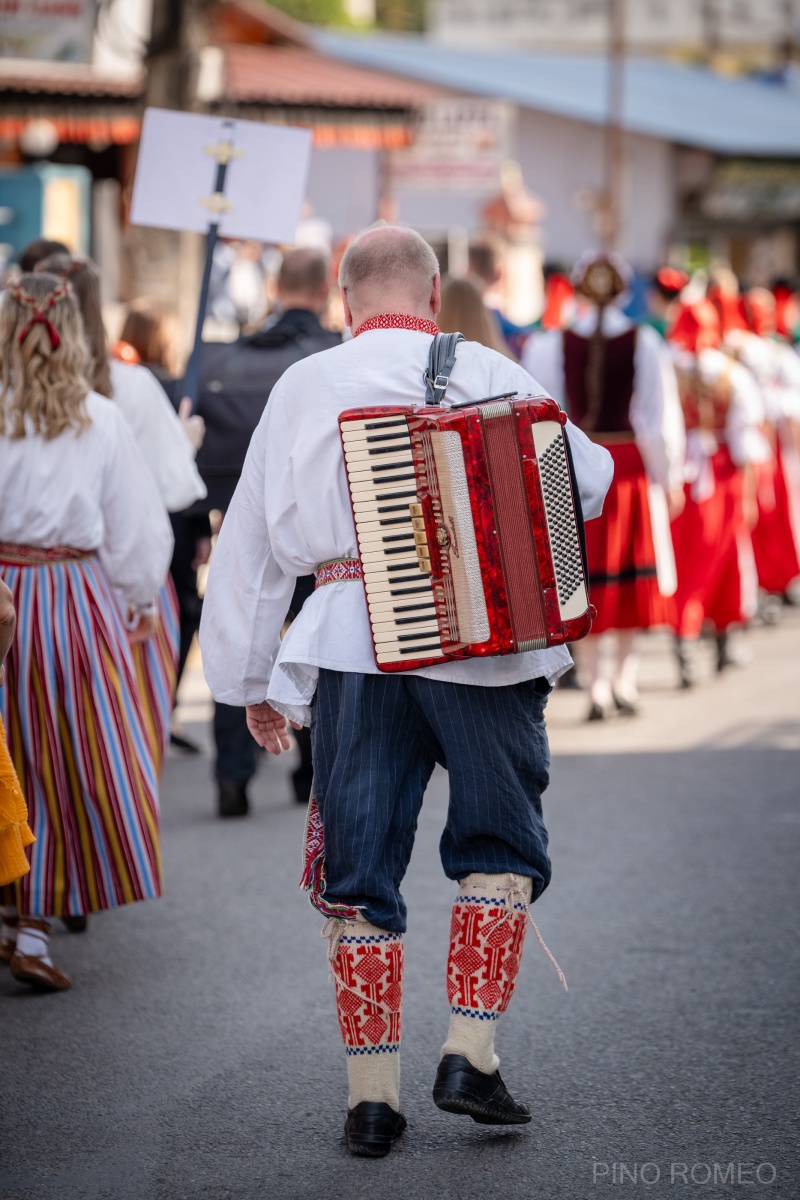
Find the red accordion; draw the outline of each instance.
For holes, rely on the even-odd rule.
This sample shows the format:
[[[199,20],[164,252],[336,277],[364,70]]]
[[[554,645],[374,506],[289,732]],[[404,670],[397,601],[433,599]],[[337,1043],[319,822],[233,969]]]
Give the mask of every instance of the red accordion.
[[[573,641],[589,633],[594,612],[589,603],[582,542],[580,503],[561,410],[551,398],[499,398],[457,407],[386,407],[345,411],[339,421],[377,664],[381,671],[406,671],[451,660],[518,653]]]

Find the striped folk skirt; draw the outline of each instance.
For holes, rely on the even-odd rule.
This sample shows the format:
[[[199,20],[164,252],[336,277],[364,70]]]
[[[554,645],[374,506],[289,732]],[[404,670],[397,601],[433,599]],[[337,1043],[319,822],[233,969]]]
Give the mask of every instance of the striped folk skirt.
[[[159,777],[169,739],[171,716],[174,701],[180,637],[178,599],[172,579],[168,577],[166,584],[161,588],[157,601],[157,616],[155,632],[148,640],[133,647],[133,660],[146,732],[157,777]]]
[[[0,574],[12,591],[17,612],[17,634],[8,659],[6,683],[0,693],[9,749],[28,805],[30,826],[37,840],[30,849],[31,871],[11,889],[3,889],[2,901],[29,915],[81,915],[160,895],[161,879],[157,778],[141,708],[130,646],[109,581],[97,558],[68,548],[42,551],[0,546]]]
[[[662,594],[659,587],[657,559],[650,508],[648,479],[639,449],[632,441],[605,445],[614,460],[614,476],[600,516],[587,522],[585,532],[591,601],[598,613],[592,625],[593,635],[613,630],[645,629],[670,623],[672,615],[672,600]]]

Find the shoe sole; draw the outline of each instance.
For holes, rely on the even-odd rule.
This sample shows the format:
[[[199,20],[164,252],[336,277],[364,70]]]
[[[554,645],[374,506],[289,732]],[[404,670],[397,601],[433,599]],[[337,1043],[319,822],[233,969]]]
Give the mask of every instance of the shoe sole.
[[[505,1113],[481,1101],[460,1094],[435,1091],[433,1095],[434,1102],[438,1108],[449,1113],[460,1115],[468,1115],[477,1123],[489,1125],[521,1125],[530,1123],[532,1119],[531,1113],[526,1115]]]
[[[373,1157],[384,1157],[390,1152],[395,1141],[404,1133],[407,1127],[405,1123],[394,1135],[366,1134],[363,1139],[357,1139],[346,1133],[348,1147],[351,1153],[358,1156]]]
[[[38,992],[54,994],[68,990],[72,985],[72,980],[64,986],[59,986],[48,983],[37,976],[29,975],[12,971],[12,976],[16,981],[29,987]]]
[[[394,1139],[389,1139],[387,1143],[363,1142],[356,1142],[348,1138],[348,1147],[352,1155],[370,1157],[383,1157],[389,1154],[393,1145]]]

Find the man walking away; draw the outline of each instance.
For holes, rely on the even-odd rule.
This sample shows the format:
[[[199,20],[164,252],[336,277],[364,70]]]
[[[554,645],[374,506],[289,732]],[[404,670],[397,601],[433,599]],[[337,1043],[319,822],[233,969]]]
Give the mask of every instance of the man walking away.
[[[261,417],[274,385],[290,365],[308,356],[340,344],[340,335],[324,329],[319,320],[329,297],[329,261],[321,251],[300,248],[286,253],[277,280],[280,317],[253,335],[243,337],[232,344],[211,344],[204,347],[200,379],[198,411],[206,421],[206,440],[196,462],[209,490],[207,507],[226,511],[240,476],[251,437]],[[215,774],[218,786],[218,812],[221,817],[245,816],[249,810],[247,786],[257,769],[257,747],[247,728],[244,708],[217,703],[214,716],[216,756]],[[292,777],[297,801],[307,802],[311,783],[310,736],[306,729],[297,732],[302,763]],[[296,614],[308,590],[300,579],[289,610]]]

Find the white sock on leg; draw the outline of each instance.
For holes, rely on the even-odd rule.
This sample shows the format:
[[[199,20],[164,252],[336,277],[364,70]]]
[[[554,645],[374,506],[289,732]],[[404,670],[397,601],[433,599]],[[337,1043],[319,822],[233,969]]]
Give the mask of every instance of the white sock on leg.
[[[54,965],[49,955],[49,931],[43,930],[37,927],[32,927],[24,922],[24,918],[21,918],[17,938],[17,953],[24,956],[40,958],[48,967]]]
[[[403,960],[402,935],[387,932],[364,921],[334,924],[328,935],[331,940],[331,967],[336,987],[337,1011],[347,1058],[348,1088],[348,1108],[353,1109],[362,1101],[386,1103],[399,1112],[400,1048]]]
[[[514,991],[528,919],[527,907],[532,893],[532,879],[523,876],[473,874],[460,881],[458,894],[453,907],[447,981],[451,1010],[449,1031],[441,1055],[461,1054],[479,1071],[492,1075],[498,1068],[500,1062],[494,1051],[494,1036],[499,1015],[506,1009]]]

